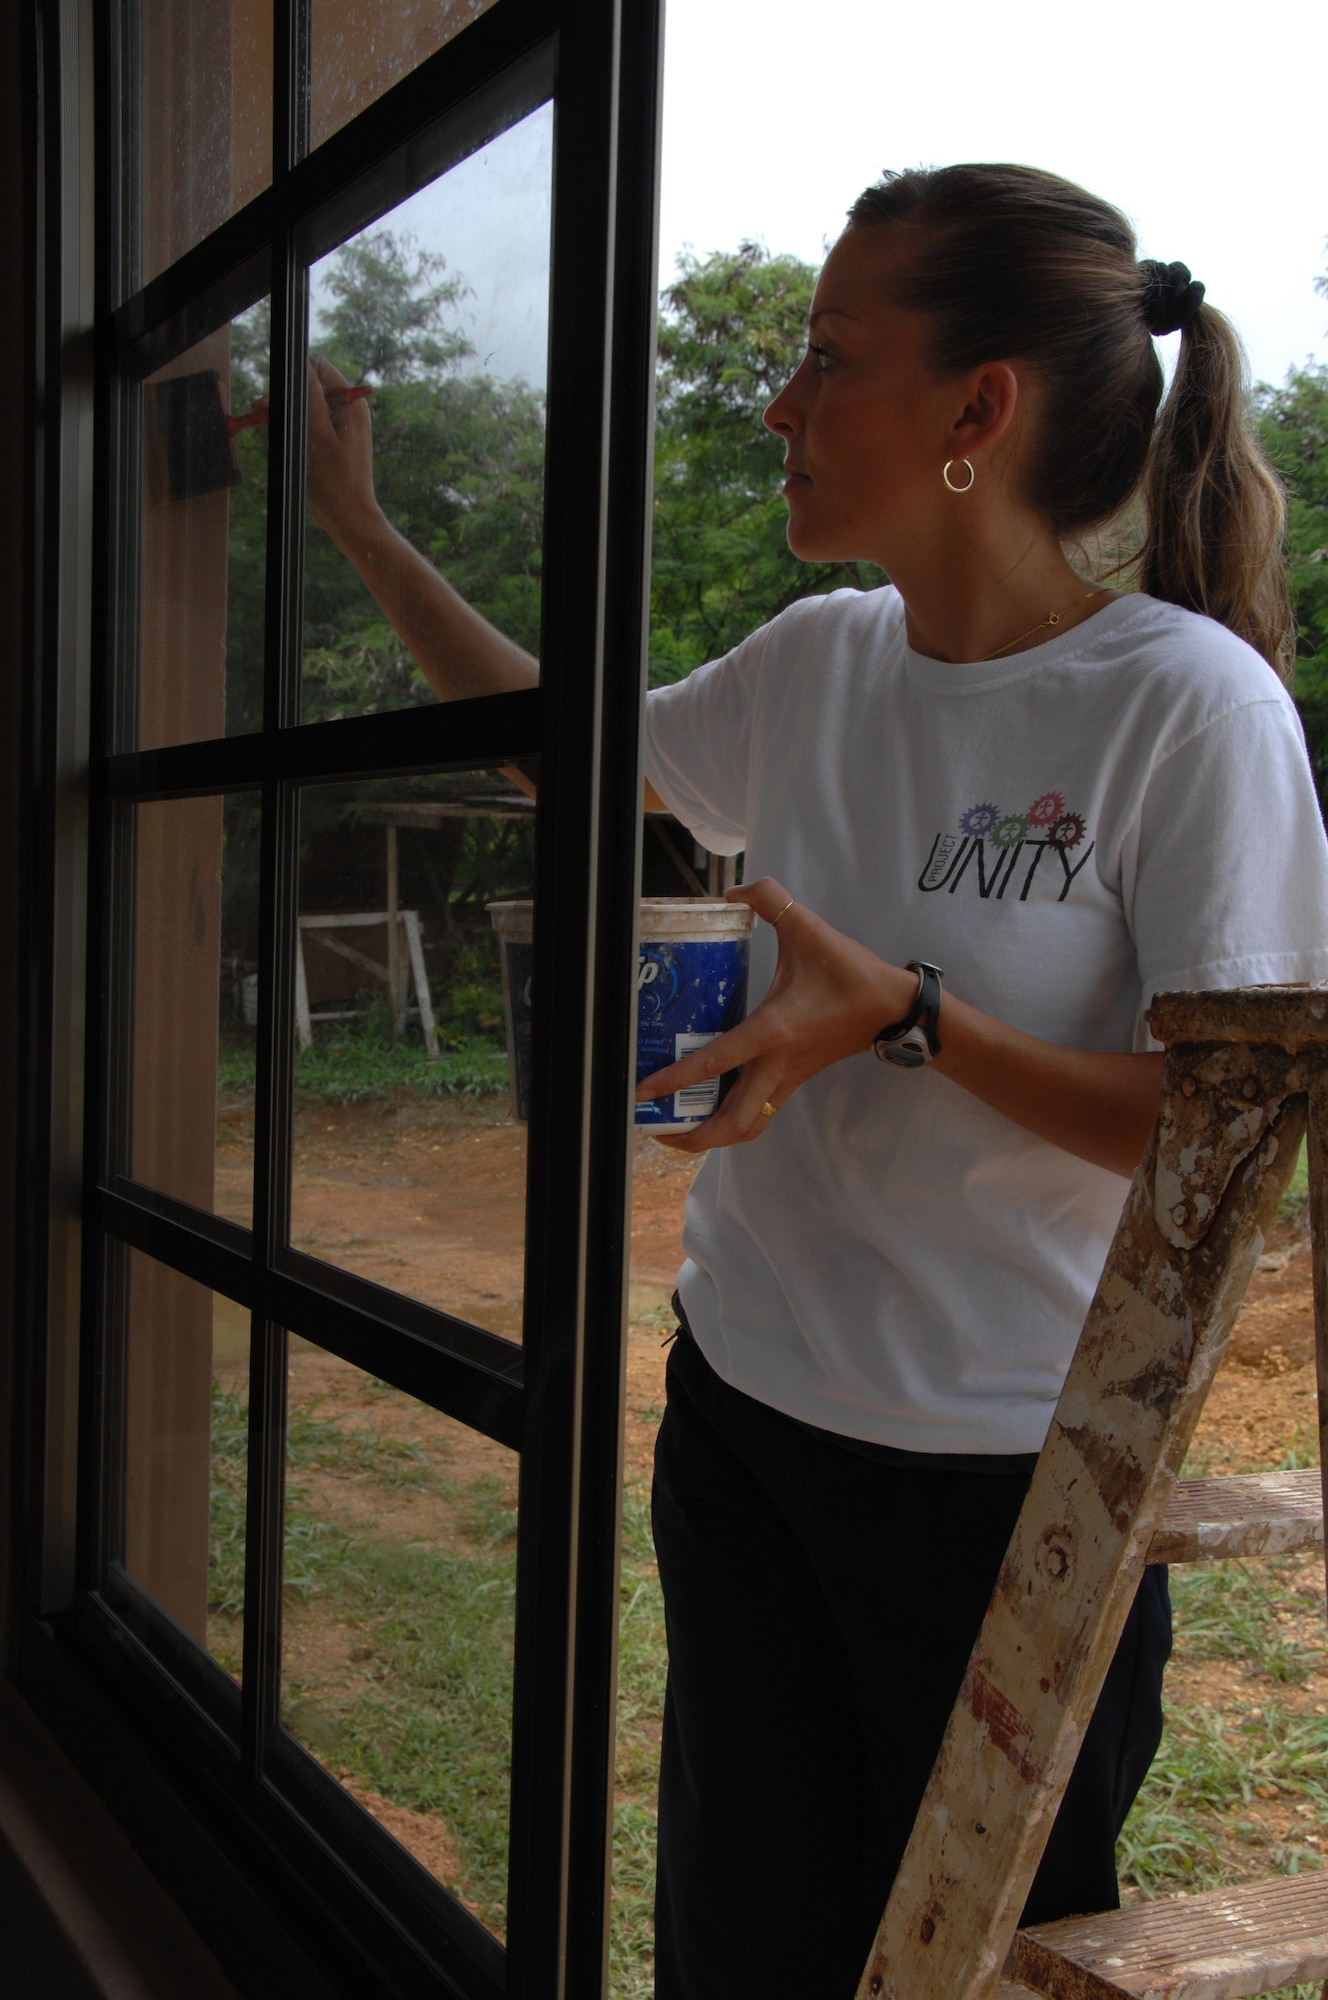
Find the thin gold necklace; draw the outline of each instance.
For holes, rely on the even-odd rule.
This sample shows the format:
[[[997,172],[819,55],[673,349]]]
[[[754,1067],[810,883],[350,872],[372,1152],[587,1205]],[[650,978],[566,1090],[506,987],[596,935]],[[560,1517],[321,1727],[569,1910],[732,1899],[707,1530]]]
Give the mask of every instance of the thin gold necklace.
[[[1054,611],[1037,624],[981,658],[980,663],[985,663],[997,657],[1043,629],[1058,626],[1068,611],[1099,594],[1105,594],[1105,587],[1097,586],[1058,611]]]

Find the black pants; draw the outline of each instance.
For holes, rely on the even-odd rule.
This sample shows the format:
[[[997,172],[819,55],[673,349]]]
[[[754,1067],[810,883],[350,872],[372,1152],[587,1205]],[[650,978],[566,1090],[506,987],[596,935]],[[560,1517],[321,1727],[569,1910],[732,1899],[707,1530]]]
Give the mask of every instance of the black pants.
[[[866,1458],[725,1385],[684,1332],[669,1355],[668,1402],[657,1445],[653,1523],[667,1617],[669,1668],[660,1782],[656,2000],[851,2000],[908,1837],[1027,1485],[1029,1470],[939,1471],[911,1455],[903,1466]],[[1139,1590],[1023,1915],[1028,1922],[1118,1905],[1114,1841],[1161,1738],[1161,1674],[1171,1643],[1165,1570],[1150,1567]]]

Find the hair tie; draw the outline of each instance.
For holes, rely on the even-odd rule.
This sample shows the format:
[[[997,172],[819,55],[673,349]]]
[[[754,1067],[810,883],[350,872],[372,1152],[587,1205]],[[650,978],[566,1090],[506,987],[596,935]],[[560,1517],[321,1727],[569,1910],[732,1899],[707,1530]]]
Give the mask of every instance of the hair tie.
[[[1205,286],[1192,278],[1189,267],[1178,261],[1167,264],[1156,260],[1140,260],[1139,268],[1144,280],[1142,310],[1149,334],[1159,336],[1188,328],[1205,297]]]

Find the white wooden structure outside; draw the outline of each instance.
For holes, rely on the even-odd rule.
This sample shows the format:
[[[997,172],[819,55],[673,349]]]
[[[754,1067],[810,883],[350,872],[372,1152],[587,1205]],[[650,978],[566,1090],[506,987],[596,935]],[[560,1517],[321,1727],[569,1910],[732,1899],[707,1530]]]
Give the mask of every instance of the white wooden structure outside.
[[[394,909],[386,911],[299,916],[295,985],[296,1045],[303,1050],[312,1045],[312,1023],[304,951],[304,934],[316,930],[321,945],[387,984],[392,998],[395,1033],[402,1034],[405,1028],[408,986],[401,973],[407,965],[414,988],[428,1061],[439,1061],[436,1024],[433,1013],[418,911]],[[337,930],[387,926],[389,963],[385,966],[333,935]],[[354,1009],[329,1010],[319,1018],[344,1018],[354,1013]]]

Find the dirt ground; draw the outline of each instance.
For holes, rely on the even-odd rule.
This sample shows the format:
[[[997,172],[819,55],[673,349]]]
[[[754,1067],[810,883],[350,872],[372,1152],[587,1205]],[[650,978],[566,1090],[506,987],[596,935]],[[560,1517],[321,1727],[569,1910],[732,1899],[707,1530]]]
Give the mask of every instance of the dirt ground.
[[[512,1339],[520,1336],[525,1134],[490,1106],[442,1105],[322,1107],[300,1113],[296,1124],[293,1238],[297,1246],[382,1284],[450,1309]],[[1192,1457],[1213,1472],[1244,1471],[1315,1459],[1316,1405],[1310,1256],[1303,1227],[1283,1224],[1269,1243],[1197,1430]],[[627,1376],[626,1474],[629,1481],[646,1481],[662,1402],[670,1296],[678,1258],[683,1206],[695,1163],[642,1137],[634,1164]],[[425,1446],[435,1466],[462,1484],[489,1473],[515,1496],[514,1455],[437,1413],[377,1399],[375,1422]],[[1296,1688],[1267,1683],[1255,1660],[1174,1666],[1174,1694],[1224,1710],[1254,1712],[1265,1698],[1297,1712],[1323,1715],[1328,1701],[1328,1669]],[[318,1402],[320,1416],[364,1415],[369,1377],[298,1341],[290,1364],[292,1404]],[[356,1786],[349,1773],[338,1773],[369,1811],[442,1878],[457,1885],[455,1856],[441,1820],[408,1812]],[[218,1163],[218,1208],[247,1220],[250,1152],[243,1105],[225,1112]],[[402,1492],[399,1510],[374,1502],[374,1520],[356,1524],[385,1535],[447,1534],[444,1504]],[[1283,1625],[1284,1637],[1322,1643],[1322,1567],[1308,1557]],[[288,1637],[295,1651],[341,1652],[343,1675],[355,1676],[349,1634],[320,1633],[297,1613]],[[1244,1815],[1265,1818],[1268,1841],[1285,1837],[1288,1800],[1254,1799]]]
[[[296,1247],[374,1281],[464,1316],[512,1339],[521,1337],[525,1132],[492,1106],[437,1104],[322,1106],[296,1116],[292,1235]],[[1219,1470],[1278,1465],[1290,1449],[1313,1458],[1316,1425],[1310,1264],[1304,1232],[1283,1225],[1262,1261],[1195,1439],[1195,1452]],[[631,1233],[631,1323],[628,1348],[628,1477],[646,1476],[661,1392],[669,1300],[679,1255],[683,1206],[695,1162],[641,1136],[636,1143]],[[217,1206],[222,1213],[247,1221],[252,1174],[247,1107],[238,1102],[224,1107],[218,1152]]]

